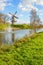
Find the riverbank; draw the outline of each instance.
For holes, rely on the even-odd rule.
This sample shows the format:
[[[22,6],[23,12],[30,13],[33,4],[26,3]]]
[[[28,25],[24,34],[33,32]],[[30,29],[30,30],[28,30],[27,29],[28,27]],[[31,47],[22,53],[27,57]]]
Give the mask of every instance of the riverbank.
[[[34,35],[30,37],[26,37],[18,41],[16,41],[14,45],[10,46],[2,45],[2,47],[0,47],[0,65],[43,65],[43,32],[39,32],[41,33],[34,34]]]
[[[18,25],[14,24],[16,25],[4,24],[0,24],[0,30],[7,30],[8,26],[11,26],[12,30],[16,30],[25,29],[29,29],[29,26],[25,24],[21,25]]]
[[[30,26],[30,24],[14,24],[12,25],[11,23],[11,26],[14,30],[15,28],[18,29],[36,29],[43,28],[43,25],[37,26]]]
[[[15,28],[24,29],[29,29],[30,28],[29,24],[14,24],[12,25],[11,23],[11,27]]]
[[[39,26],[31,26],[28,24],[12,24],[14,25],[10,24],[0,24],[0,30],[7,30],[8,26],[11,26],[12,30],[16,30],[25,29],[36,29],[43,28],[43,25]]]

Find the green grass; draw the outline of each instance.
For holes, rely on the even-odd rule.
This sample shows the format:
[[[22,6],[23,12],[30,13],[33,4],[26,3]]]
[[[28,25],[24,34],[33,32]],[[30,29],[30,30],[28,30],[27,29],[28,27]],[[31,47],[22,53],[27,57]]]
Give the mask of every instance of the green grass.
[[[0,30],[5,30],[8,26],[10,24],[0,24]]]
[[[36,26],[31,26],[28,24],[12,24],[14,25],[10,24],[0,24],[0,30],[6,30],[9,25],[17,30],[18,29],[34,29],[43,28],[43,26],[42,26],[36,27],[38,26],[34,27]]]
[[[21,29],[36,29],[43,28],[43,25],[35,26],[30,26],[30,24],[12,24],[14,25],[11,24],[12,27],[15,27]]]
[[[43,32],[35,34],[32,36],[30,37],[32,38],[26,37],[18,41],[16,41],[14,45],[10,46],[2,45],[4,46],[0,47],[0,65],[43,65]]]
[[[26,29],[30,28],[29,24],[14,24],[10,26],[18,28],[22,29]]]

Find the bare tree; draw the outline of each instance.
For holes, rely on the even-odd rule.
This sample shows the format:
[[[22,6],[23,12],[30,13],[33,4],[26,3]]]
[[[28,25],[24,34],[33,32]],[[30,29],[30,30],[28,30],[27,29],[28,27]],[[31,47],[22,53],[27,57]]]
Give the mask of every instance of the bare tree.
[[[30,25],[34,30],[35,33],[38,25],[39,26],[41,23],[39,16],[37,15],[37,11],[34,9],[32,9],[30,13],[31,14],[30,19]]]
[[[3,15],[4,14],[0,13],[0,24],[4,23],[3,22],[3,17],[2,19]]]
[[[3,16],[4,24],[8,21],[9,18],[8,15],[4,14]]]
[[[0,19],[3,15],[2,12],[1,14],[0,12]]]
[[[4,23],[4,25],[9,18],[8,15],[0,13],[0,23]]]

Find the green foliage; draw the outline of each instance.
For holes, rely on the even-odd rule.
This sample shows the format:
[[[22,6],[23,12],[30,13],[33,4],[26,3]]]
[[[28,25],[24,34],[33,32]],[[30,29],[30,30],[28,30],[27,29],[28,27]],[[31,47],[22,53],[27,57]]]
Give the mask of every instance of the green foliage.
[[[5,30],[8,26],[10,24],[0,24],[0,30]]]
[[[11,24],[12,27],[22,29],[36,29],[43,28],[43,25],[35,26],[30,26],[30,24],[12,24],[14,25]]]
[[[12,46],[8,46],[4,45],[1,47],[0,48],[0,65],[43,65],[43,32],[35,34],[32,36],[30,37],[32,38],[26,37],[25,38],[18,41],[13,45]]]
[[[18,28],[23,29],[28,29],[30,26],[27,24],[14,24],[10,26]]]

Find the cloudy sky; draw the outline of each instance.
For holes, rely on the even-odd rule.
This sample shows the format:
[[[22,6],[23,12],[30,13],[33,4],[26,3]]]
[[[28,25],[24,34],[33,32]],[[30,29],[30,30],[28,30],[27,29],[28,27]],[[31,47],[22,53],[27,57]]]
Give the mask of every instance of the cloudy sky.
[[[43,0],[0,0],[0,12],[7,14],[10,16],[8,13],[11,12],[13,15],[15,11],[17,11],[17,15],[19,18],[17,21],[17,23],[30,23],[30,10],[32,9],[36,9],[37,13],[39,16],[42,22],[43,20]]]

